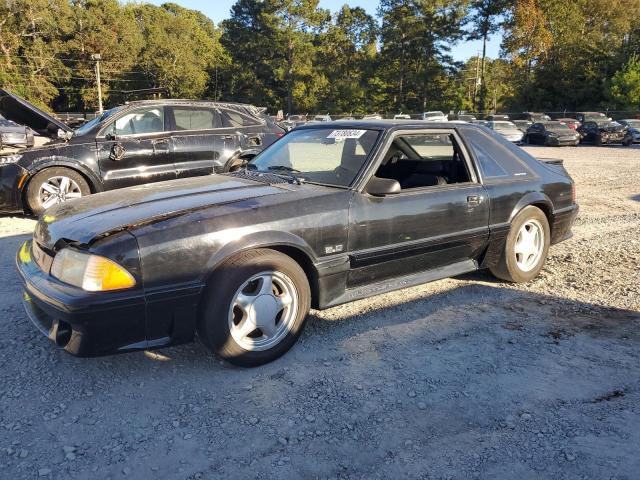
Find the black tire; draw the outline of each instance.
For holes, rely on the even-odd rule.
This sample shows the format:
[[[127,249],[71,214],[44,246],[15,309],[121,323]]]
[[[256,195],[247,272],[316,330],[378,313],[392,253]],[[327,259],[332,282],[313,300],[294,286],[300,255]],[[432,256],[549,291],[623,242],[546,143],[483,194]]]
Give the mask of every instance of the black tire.
[[[529,145],[530,143],[530,137],[527,135],[525,135],[523,141],[523,142],[525,145]]]
[[[543,267],[547,257],[550,241],[550,230],[547,218],[543,211],[534,206],[527,206],[518,213],[511,223],[510,230],[505,243],[505,247],[499,262],[494,266],[490,268],[491,273],[498,278],[511,282],[518,283],[528,282],[537,276]],[[516,242],[520,229],[531,220],[537,221],[542,227],[544,237],[542,251],[535,267],[528,271],[523,271],[518,265],[516,260],[515,247]]]
[[[74,181],[79,189],[81,196],[89,195],[91,192],[90,186],[82,175],[76,171],[65,167],[50,167],[39,172],[30,179],[27,185],[25,197],[26,208],[33,214],[38,215],[45,210],[40,197],[40,189],[41,185],[56,177],[66,177]]]
[[[594,146],[602,146],[603,142],[602,143],[602,138],[600,135],[596,135],[593,142]]]
[[[632,145],[633,141],[632,139],[628,139],[624,141],[623,141],[622,145],[626,147],[628,147]]]
[[[273,361],[285,353],[294,345],[304,328],[310,307],[311,297],[309,282],[303,269],[291,257],[270,249],[257,249],[240,253],[225,262],[216,269],[204,291],[198,323],[198,333],[204,344],[219,356],[236,365],[246,367],[254,367]],[[237,292],[248,280],[264,271],[280,272],[293,282],[297,296],[297,310],[287,333],[276,345],[266,350],[253,351],[243,348],[234,338],[231,332],[229,314]]]

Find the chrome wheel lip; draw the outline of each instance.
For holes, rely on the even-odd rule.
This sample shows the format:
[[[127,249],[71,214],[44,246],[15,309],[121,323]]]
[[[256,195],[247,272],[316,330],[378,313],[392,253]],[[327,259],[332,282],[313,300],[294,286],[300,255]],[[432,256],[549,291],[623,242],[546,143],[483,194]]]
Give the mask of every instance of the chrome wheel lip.
[[[79,198],[83,195],[77,182],[71,178],[63,175],[58,175],[49,178],[40,185],[38,192],[38,198],[43,209],[47,209],[57,204],[63,203],[69,199]]]
[[[545,240],[544,236],[545,234],[542,225],[538,220],[530,219],[523,224],[518,232],[514,249],[514,255],[516,263],[519,269],[524,272],[529,272],[537,267],[541,259],[544,248]]]
[[[231,337],[241,348],[247,351],[264,351],[275,347],[291,332],[298,313],[298,293],[294,283],[287,275],[282,272],[271,270],[265,270],[254,275],[243,283],[235,292],[228,310],[228,324]],[[255,281],[259,281],[257,293],[243,293]],[[272,288],[268,289],[264,284],[265,278],[272,278]],[[261,336],[250,337],[252,333]],[[238,322],[237,318],[238,314],[242,315]],[[273,286],[278,294],[273,293]]]

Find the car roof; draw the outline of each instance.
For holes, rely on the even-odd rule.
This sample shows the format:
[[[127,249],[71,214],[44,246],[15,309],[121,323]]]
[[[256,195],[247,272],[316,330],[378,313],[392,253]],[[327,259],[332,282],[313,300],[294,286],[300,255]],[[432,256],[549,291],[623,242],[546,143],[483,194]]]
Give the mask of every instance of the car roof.
[[[386,130],[407,128],[410,129],[436,129],[451,128],[453,123],[455,128],[464,127],[481,128],[480,126],[467,123],[439,122],[426,122],[422,120],[388,119],[372,119],[370,120],[340,120],[329,122],[322,124],[309,124],[299,127],[301,129],[313,128],[358,129],[371,129]]]
[[[130,106],[166,105],[176,104],[177,105],[187,105],[200,106],[204,105],[221,107],[240,108],[250,109],[260,112],[260,108],[250,104],[231,102],[225,102],[209,100],[179,99],[148,99],[146,100],[137,100],[126,102],[125,105]]]

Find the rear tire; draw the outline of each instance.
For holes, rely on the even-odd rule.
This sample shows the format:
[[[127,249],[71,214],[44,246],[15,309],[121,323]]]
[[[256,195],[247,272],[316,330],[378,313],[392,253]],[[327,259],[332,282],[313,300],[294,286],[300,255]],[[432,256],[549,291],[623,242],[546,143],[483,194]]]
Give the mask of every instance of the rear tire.
[[[41,171],[32,177],[27,185],[25,199],[27,209],[34,214],[38,215],[51,206],[64,202],[70,199],[83,197],[90,194],[91,190],[88,183],[82,175],[76,171],[65,167],[51,167]]]
[[[270,249],[257,249],[240,253],[225,262],[214,272],[203,294],[203,301],[198,324],[198,333],[204,344],[221,357],[236,365],[250,367],[261,365],[277,359],[292,347],[303,330],[310,307],[311,294],[308,280],[304,271],[291,257]]]
[[[499,278],[510,282],[519,283],[528,282],[537,276],[544,265],[548,252],[550,241],[550,230],[548,221],[545,214],[538,208],[534,206],[527,206],[517,214],[513,221],[505,243],[505,248],[498,264],[489,268],[493,275]]]

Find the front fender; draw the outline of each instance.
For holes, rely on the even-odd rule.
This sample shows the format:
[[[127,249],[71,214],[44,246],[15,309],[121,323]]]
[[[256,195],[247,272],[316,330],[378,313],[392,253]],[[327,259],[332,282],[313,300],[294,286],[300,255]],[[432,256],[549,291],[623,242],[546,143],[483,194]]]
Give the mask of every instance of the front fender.
[[[202,279],[205,283],[213,273],[215,269],[227,260],[241,252],[252,249],[263,248],[286,247],[294,248],[304,255],[311,264],[316,264],[316,257],[314,252],[310,245],[302,238],[292,233],[279,231],[260,231],[244,235],[237,240],[231,240],[218,249],[209,259],[204,270],[206,277]]]
[[[55,157],[40,161],[27,168],[29,176],[23,185],[27,185],[29,180],[37,173],[47,168],[56,167],[65,167],[76,171],[83,175],[89,182],[93,194],[104,191],[104,188],[100,179],[93,171],[81,163],[73,159],[62,157]]]

